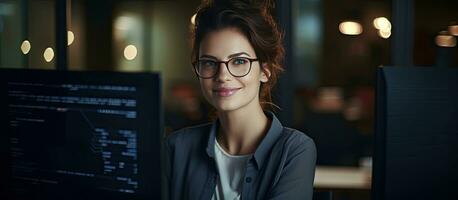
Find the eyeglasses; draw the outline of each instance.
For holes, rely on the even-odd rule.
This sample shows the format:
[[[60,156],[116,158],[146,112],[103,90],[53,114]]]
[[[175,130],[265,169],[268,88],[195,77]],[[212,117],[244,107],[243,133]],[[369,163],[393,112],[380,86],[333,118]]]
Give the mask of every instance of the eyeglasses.
[[[207,59],[200,59],[193,63],[194,69],[199,78],[208,79],[215,77],[219,71],[219,67],[221,63],[224,63],[227,69],[232,76],[237,77],[242,77],[247,75],[251,70],[252,63],[260,60],[251,58],[241,57],[235,57],[225,61],[219,61]]]

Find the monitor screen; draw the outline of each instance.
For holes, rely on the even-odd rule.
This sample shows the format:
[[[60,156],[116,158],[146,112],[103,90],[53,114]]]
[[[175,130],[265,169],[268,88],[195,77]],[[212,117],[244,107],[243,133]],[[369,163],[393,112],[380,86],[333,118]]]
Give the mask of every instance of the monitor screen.
[[[8,176],[2,184],[10,199],[98,199],[102,198],[117,199],[160,199],[160,142],[162,130],[160,78],[158,74],[148,73],[84,72],[76,72],[44,70],[1,69],[1,94],[2,124],[0,132],[2,140],[2,157],[0,163],[3,175]]]
[[[377,70],[377,95],[375,149],[373,171],[373,199],[378,200],[431,199],[455,199],[458,195],[458,122],[458,69],[450,68],[416,67],[384,67]]]

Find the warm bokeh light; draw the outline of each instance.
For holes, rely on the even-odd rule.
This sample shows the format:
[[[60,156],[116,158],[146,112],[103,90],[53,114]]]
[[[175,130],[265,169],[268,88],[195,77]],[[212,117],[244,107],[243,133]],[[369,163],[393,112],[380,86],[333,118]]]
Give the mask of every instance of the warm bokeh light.
[[[339,29],[342,34],[349,35],[357,35],[361,34],[363,30],[362,26],[358,22],[350,21],[346,21],[339,24]]]
[[[378,17],[373,20],[373,24],[376,29],[383,30],[386,32],[388,31],[386,30],[391,30],[391,26],[392,27],[390,22],[387,18],[383,17]]]
[[[129,45],[125,47],[124,52],[124,57],[128,60],[132,60],[136,58],[137,54],[137,48],[133,45]]]
[[[54,57],[54,52],[52,48],[50,47],[49,47],[45,49],[43,56],[46,62],[48,62],[52,61],[52,60]]]
[[[448,31],[450,34],[451,35],[458,36],[458,25],[452,25],[448,27]]]
[[[67,43],[69,47],[74,41],[74,33],[71,31],[67,31]]]
[[[447,31],[442,31],[436,36],[435,40],[436,44],[437,45],[441,47],[455,47],[456,45],[456,38],[448,33]]]
[[[391,35],[391,30],[387,29],[389,30],[380,29],[379,31],[378,29],[378,35],[383,38],[386,39],[390,37]]]
[[[121,16],[115,19],[114,27],[117,29],[122,30],[129,30],[129,29],[131,26],[133,22],[132,18],[125,16]]]
[[[197,14],[194,14],[191,18],[191,22],[194,26],[195,25],[195,21],[196,17]]]
[[[23,54],[25,55],[29,53],[31,49],[31,44],[28,40],[24,40],[21,45],[21,47],[20,47]]]

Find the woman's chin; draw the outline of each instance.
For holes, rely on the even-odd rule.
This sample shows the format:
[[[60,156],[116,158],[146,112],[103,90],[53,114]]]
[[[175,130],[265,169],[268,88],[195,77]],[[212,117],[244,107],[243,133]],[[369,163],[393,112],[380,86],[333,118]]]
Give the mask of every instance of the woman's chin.
[[[239,109],[240,106],[235,104],[235,102],[216,102],[213,104],[215,109],[219,112],[228,112],[233,111]]]
[[[237,110],[237,108],[230,106],[218,106],[214,108],[219,112],[228,112],[232,111]]]

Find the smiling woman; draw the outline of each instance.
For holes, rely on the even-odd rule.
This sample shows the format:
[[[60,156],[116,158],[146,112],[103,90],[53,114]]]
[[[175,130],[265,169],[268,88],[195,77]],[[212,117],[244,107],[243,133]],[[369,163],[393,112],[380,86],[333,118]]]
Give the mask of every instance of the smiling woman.
[[[171,134],[165,141],[164,180],[165,199],[311,199],[312,195],[316,156],[315,143],[302,132],[282,126],[280,122],[270,110],[272,103],[270,94],[279,74],[282,70],[280,63],[283,57],[283,48],[281,42],[281,35],[274,21],[268,11],[271,4],[252,1],[219,0],[206,2],[201,6],[196,15],[192,38],[193,44],[193,66],[205,98],[216,109],[217,119],[212,123],[183,129]]]
[[[236,28],[227,28],[220,30],[211,32],[202,40],[199,53],[200,57],[195,67],[197,73],[200,78],[201,87],[204,95],[208,102],[221,114],[228,111],[233,111],[246,106],[248,110],[254,111],[259,104],[259,92],[261,83],[266,83],[270,73],[268,69],[262,70],[257,58],[254,50],[247,38]],[[216,60],[228,60],[226,61],[214,61]],[[213,76],[202,76],[207,74]],[[221,67],[221,63],[226,64]],[[260,107],[256,109],[262,110]]]

